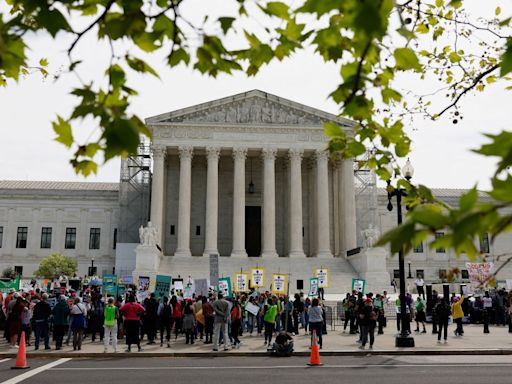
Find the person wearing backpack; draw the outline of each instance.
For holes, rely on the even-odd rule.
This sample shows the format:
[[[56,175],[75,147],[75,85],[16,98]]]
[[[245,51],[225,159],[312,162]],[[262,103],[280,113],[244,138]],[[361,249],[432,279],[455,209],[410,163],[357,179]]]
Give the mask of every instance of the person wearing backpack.
[[[164,329],[166,333],[167,347],[170,348],[170,340],[171,326],[173,310],[172,306],[169,304],[169,300],[166,295],[163,299],[163,303],[160,304],[158,310],[158,315],[160,319],[160,342],[161,340],[160,347],[164,346],[163,343]]]
[[[104,309],[104,353],[108,352],[108,348],[110,341],[110,337],[112,337],[112,345],[115,354],[117,351],[117,321],[119,317],[119,310],[114,304],[114,297],[108,297],[107,304]]]
[[[434,311],[438,327],[438,343],[442,342],[441,341],[441,336],[444,329],[444,341],[446,344],[447,340],[448,326],[449,318],[451,314],[451,308],[449,304],[446,300],[439,296],[438,297],[438,301],[434,307]]]

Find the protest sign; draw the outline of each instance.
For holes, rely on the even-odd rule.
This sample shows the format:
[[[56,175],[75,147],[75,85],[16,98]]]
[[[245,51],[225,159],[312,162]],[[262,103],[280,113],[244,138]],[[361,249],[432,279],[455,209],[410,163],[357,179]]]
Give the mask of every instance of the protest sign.
[[[138,290],[141,291],[145,291],[149,290],[150,282],[150,277],[146,276],[139,276],[138,279]]]
[[[318,295],[318,287],[319,289],[318,282],[318,278],[316,277],[314,277],[309,279],[309,289],[308,296],[311,297],[317,297]]]
[[[329,288],[330,283],[329,278],[329,270],[327,269],[321,268],[315,270],[314,276],[318,278],[318,287],[321,288]]]
[[[16,279],[8,281],[0,281],[0,289],[3,293],[10,291],[8,290],[12,288],[17,291],[18,291],[20,287],[20,278],[19,274],[16,278]]]
[[[490,262],[478,263],[473,263],[467,262],[466,267],[468,271],[469,279],[472,286],[476,288],[477,287],[487,286],[493,281],[494,267],[494,263]]]
[[[265,273],[264,268],[254,268],[252,269],[251,270],[251,283],[252,287],[257,288],[264,287],[265,285]]]
[[[254,316],[258,316],[257,315],[260,309],[259,306],[258,306],[250,302],[246,304],[245,310],[250,313],[254,315]]]
[[[126,285],[130,285],[134,284],[134,280],[132,275],[124,275],[120,277],[119,285],[120,284]]]
[[[156,280],[154,293],[155,293],[156,298],[161,298],[165,296],[169,296],[171,285],[172,280],[171,276],[163,275],[156,275]]]
[[[107,274],[103,275],[103,279],[102,291],[108,295],[118,296],[117,295],[117,275]]]
[[[238,292],[246,292],[249,290],[248,283],[248,274],[246,273],[235,273],[234,277],[235,285],[235,291]]]
[[[224,278],[219,278],[218,287],[218,292],[223,294],[225,298],[226,297],[232,297],[232,289],[230,277],[222,277]]]
[[[365,280],[363,279],[357,279],[353,278],[352,281],[352,290],[355,290],[364,294],[365,290]]]
[[[287,289],[286,282],[286,275],[284,274],[273,274],[272,283],[272,293],[277,294],[286,294]]]
[[[184,279],[175,279],[173,283],[175,291],[182,291],[184,289],[183,280]]]

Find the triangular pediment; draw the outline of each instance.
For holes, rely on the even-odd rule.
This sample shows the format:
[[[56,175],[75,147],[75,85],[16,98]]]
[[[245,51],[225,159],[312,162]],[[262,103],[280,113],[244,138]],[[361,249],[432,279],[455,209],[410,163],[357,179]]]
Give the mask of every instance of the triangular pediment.
[[[163,114],[145,119],[148,125],[160,123],[215,124],[268,125],[278,125],[289,126],[293,125],[304,126],[322,126],[324,121],[335,121],[344,126],[348,127],[353,125],[352,121],[334,115],[314,108],[257,90],[247,92]]]

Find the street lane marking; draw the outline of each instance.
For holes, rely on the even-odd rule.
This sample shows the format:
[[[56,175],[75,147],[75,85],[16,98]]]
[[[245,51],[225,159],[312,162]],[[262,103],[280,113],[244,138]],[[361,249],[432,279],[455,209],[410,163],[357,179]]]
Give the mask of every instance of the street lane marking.
[[[1,384],[16,384],[40,373],[56,366],[72,360],[71,358],[62,358],[60,359],[55,361],[37,368],[33,369],[22,374],[5,381],[4,380]]]
[[[4,361],[12,360],[9,358],[3,358],[5,359],[1,359],[0,362],[1,363],[6,362]]]
[[[115,371],[116,370],[211,370],[232,368],[243,369],[297,369],[301,368],[305,369],[309,369],[309,367],[304,365],[282,365],[280,366],[204,366],[190,367],[186,366],[166,367],[61,367],[53,369],[55,371],[91,370],[101,370],[106,371],[111,370]],[[374,367],[378,368],[387,367],[394,367],[398,368],[411,367],[445,367],[449,368],[458,367],[511,367],[512,363],[496,363],[488,364],[482,363],[484,364],[375,364],[329,365],[325,365],[320,368],[370,368]]]

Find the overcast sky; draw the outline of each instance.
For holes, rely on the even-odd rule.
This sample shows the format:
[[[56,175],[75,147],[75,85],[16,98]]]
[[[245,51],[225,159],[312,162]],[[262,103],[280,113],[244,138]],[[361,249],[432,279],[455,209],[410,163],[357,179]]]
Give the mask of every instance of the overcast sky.
[[[256,77],[248,78],[240,74],[211,79],[184,67],[168,70],[162,64],[162,57],[154,57],[151,62],[161,74],[160,80],[148,77],[135,76],[130,84],[140,92],[130,109],[143,118],[253,89],[259,89],[301,103],[333,113],[338,113],[337,106],[326,98],[339,81],[338,67],[327,65],[309,51],[298,53],[283,62],[277,62],[265,68]],[[85,179],[76,175],[68,162],[72,153],[53,140],[54,135],[50,123],[56,114],[68,116],[75,99],[67,94],[70,88],[78,83],[72,75],[65,75],[57,82],[35,74],[24,78],[17,84],[10,84],[6,89],[0,89],[0,124],[2,135],[0,142],[0,179],[80,181]],[[449,117],[435,123],[417,118],[412,128],[413,150],[411,157],[415,171],[414,180],[434,187],[457,188],[469,188],[478,182],[479,188],[486,188],[494,166],[493,161],[471,153],[469,149],[476,148],[485,141],[482,132],[496,132],[510,127],[512,98],[510,91],[504,91],[501,86],[490,87],[484,94],[466,97],[462,102],[464,119],[454,126]],[[50,62],[50,71],[55,73],[68,62],[63,52],[69,44],[69,37],[62,37],[56,42],[44,35],[30,37],[30,45],[34,48],[30,55],[36,60],[46,56]],[[87,37],[80,45],[76,56],[88,60],[81,68],[81,75],[87,78],[99,78],[99,69],[103,68],[108,53],[103,44]],[[119,178],[119,160],[113,160],[100,167],[98,175],[87,178],[88,181],[108,181],[117,182]],[[91,125],[86,123],[81,126],[79,137],[84,138],[90,134]]]

